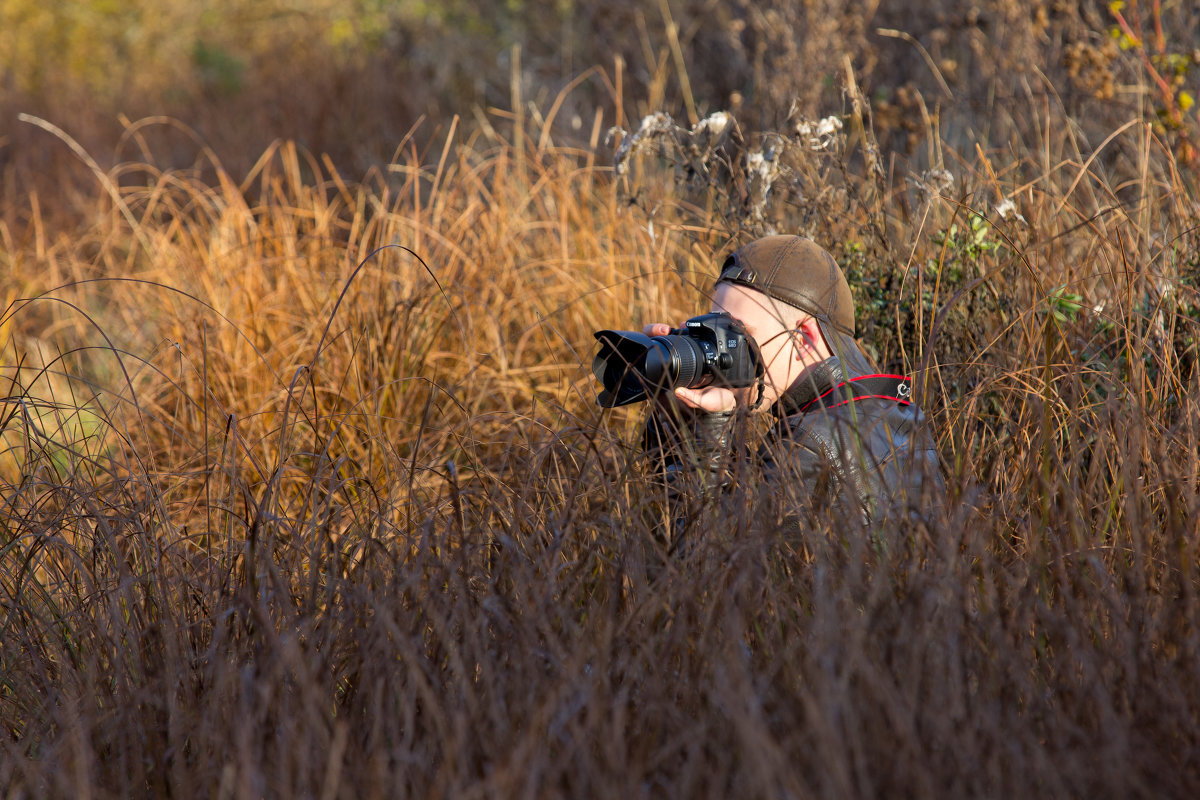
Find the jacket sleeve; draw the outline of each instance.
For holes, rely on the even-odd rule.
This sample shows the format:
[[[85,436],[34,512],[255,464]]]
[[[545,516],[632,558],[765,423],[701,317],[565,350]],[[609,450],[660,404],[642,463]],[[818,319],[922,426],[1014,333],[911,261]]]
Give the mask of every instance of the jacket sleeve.
[[[658,406],[648,420],[643,437],[643,447],[652,467],[660,471],[669,484],[673,484],[682,473],[694,474],[700,479],[702,487],[707,490],[724,486],[730,456],[732,452],[732,434],[735,412],[713,413],[701,412],[678,403]]]
[[[667,545],[667,553],[677,555],[688,550],[695,541],[687,532],[700,507],[726,484],[732,444],[733,412],[712,414],[697,411],[678,403],[657,406],[648,420],[643,437],[643,446],[651,470],[662,481],[667,501],[668,520],[661,533]]]

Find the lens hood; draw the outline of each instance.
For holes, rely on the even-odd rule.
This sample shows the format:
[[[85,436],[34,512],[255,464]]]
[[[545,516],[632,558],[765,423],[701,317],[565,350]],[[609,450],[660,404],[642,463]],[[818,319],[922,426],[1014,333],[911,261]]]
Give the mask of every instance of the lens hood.
[[[644,400],[647,394],[643,371],[647,352],[653,345],[652,338],[640,332],[612,330],[602,330],[594,333],[594,337],[600,344],[600,348],[593,361],[592,371],[604,387],[597,397],[599,405],[606,408],[613,408]]]

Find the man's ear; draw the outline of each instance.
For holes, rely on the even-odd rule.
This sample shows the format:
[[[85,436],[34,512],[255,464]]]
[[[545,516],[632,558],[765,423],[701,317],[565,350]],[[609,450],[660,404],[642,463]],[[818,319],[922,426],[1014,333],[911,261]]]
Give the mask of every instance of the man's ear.
[[[813,355],[818,353],[818,343],[823,341],[823,335],[815,319],[809,315],[798,320],[793,329],[795,333],[792,338],[795,361],[803,360],[807,354],[810,359]]]

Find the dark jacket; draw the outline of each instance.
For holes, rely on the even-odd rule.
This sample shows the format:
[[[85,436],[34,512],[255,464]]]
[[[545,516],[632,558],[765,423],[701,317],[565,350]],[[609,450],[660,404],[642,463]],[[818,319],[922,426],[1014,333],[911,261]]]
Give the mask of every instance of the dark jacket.
[[[810,501],[823,507],[842,506],[858,507],[865,522],[896,514],[918,512],[939,500],[943,489],[939,460],[920,408],[911,399],[911,382],[898,376],[875,376],[867,360],[855,351],[810,368],[769,411],[776,418],[773,431],[749,458],[758,463],[765,480],[799,479]],[[726,485],[738,457],[739,421],[735,415],[658,409],[648,423],[645,439],[647,453],[672,483],[685,471],[693,471],[706,489]]]
[[[939,459],[920,407],[911,400],[912,382],[899,376],[881,376],[854,369],[836,357],[812,368],[772,409],[778,418],[779,445],[761,452],[766,472],[778,470],[778,459],[784,459],[818,501],[855,499],[867,519],[922,509],[939,500],[943,489]]]

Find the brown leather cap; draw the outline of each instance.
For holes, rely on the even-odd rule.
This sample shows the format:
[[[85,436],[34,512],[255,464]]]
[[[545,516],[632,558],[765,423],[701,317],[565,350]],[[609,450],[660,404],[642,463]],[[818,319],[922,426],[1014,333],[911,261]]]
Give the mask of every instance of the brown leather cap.
[[[852,294],[844,275],[830,254],[810,239],[788,235],[776,235],[762,238],[746,244],[727,258],[717,281],[747,286],[804,311],[842,333],[853,337],[855,322]]]

